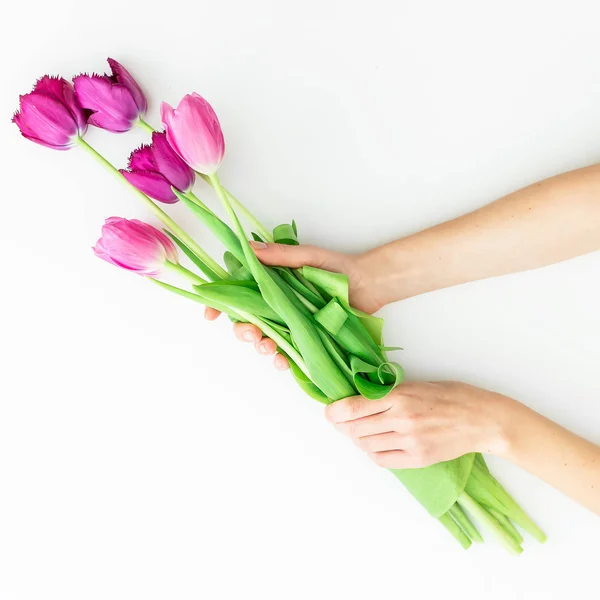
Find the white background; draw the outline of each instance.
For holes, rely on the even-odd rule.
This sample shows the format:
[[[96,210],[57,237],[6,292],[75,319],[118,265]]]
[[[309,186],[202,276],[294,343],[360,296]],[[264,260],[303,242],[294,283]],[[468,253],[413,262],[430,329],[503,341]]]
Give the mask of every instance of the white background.
[[[465,212],[541,178],[600,161],[600,51],[597,2],[351,1],[156,2],[34,0],[4,4],[0,14],[2,181],[2,374],[0,385],[0,600],[305,599],[411,598],[548,600],[596,595],[600,520],[540,481],[499,460],[490,459],[493,470],[550,535],[545,547],[527,539],[524,555],[514,559],[492,542],[466,552],[384,471],[376,468],[322,419],[322,407],[302,395],[287,374],[274,373],[268,361],[232,339],[228,322],[204,323],[200,308],[94,258],[90,249],[106,216],[150,217],[134,197],[80,151],[54,152],[24,141],[9,120],[18,98],[44,73],[103,72],[107,55],[124,62],[150,95],[149,121],[157,125],[160,99],[174,103],[191,90],[207,96],[219,114],[229,147],[221,179],[270,225],[296,218],[303,241],[356,252]],[[548,268],[432,293],[385,308],[388,342],[405,347],[400,357],[410,378],[455,378],[510,394],[589,439],[600,442],[599,253]],[[116,136],[91,128],[87,140],[122,167],[130,150],[147,137],[140,131]],[[172,212],[195,233],[203,233],[179,205]],[[197,193],[214,200],[200,184]]]

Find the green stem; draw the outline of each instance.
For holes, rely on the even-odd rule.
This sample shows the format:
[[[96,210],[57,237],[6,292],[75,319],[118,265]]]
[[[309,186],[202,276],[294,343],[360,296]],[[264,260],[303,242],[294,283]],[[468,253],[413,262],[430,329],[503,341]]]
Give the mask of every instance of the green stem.
[[[461,545],[464,549],[468,549],[471,545],[471,540],[454,520],[452,516],[447,512],[440,516],[438,519],[442,525],[446,528]]]
[[[148,132],[152,133],[156,130],[155,129],[140,117],[138,120],[138,123],[142,128]]]
[[[475,527],[471,522],[458,503],[455,503],[449,510],[450,514],[472,541],[478,543],[482,543],[483,539]]]
[[[190,192],[184,193],[185,197],[192,201],[193,203],[202,208],[212,215],[216,216],[213,211],[198,198],[193,192],[189,191]]]
[[[154,202],[151,199],[129,183],[123,176],[118,169],[84,140],[81,136],[78,140],[79,145],[89,154],[130,187],[148,207],[158,219],[176,235],[188,248],[208,265],[217,275],[223,279],[229,279],[228,273],[209,255],[166,213]]]
[[[459,505],[468,511],[480,521],[483,526],[510,552],[514,554],[518,554],[522,553],[522,548],[513,538],[483,507],[465,492],[463,492],[458,500]]]
[[[266,242],[271,243],[274,241],[272,235],[248,209],[238,200],[219,183],[220,188],[225,195],[230,203],[235,209],[238,212],[249,222],[256,231]],[[213,176],[206,175],[201,173],[198,173],[202,178],[206,182],[213,187],[218,194],[218,192],[213,180]]]
[[[165,263],[166,268],[184,277],[190,281],[195,285],[201,285],[209,282],[206,280],[184,267],[181,264],[172,262],[167,260]]]

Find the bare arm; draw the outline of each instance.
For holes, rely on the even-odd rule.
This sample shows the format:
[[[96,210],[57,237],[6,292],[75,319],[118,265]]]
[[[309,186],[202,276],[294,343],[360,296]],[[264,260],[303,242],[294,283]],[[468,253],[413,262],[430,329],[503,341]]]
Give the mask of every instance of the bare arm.
[[[595,165],[547,179],[511,194],[473,212],[410,236],[377,248],[359,257],[372,272],[380,303],[385,304],[422,293],[480,279],[541,267],[600,249],[600,165]]]

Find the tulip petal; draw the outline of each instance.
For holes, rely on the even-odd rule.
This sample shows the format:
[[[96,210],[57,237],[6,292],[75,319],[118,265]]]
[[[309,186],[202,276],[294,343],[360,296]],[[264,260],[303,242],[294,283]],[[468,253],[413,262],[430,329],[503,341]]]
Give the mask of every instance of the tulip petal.
[[[41,92],[53,97],[65,105],[70,111],[78,127],[80,135],[84,134],[87,126],[87,119],[85,114],[75,95],[73,87],[70,83],[63,78],[45,75],[36,82],[33,92]]]
[[[161,104],[161,117],[166,130],[168,141],[173,148],[186,163],[195,170],[205,174],[211,174],[217,171],[222,162],[225,150],[224,137],[217,116],[208,102],[198,94],[194,93],[184,97],[175,110],[166,103]]]
[[[83,107],[94,112],[88,120],[89,123],[112,132],[118,133],[130,130],[138,117],[138,108],[129,90],[124,85],[112,83],[109,77],[96,75],[78,75],[73,80],[77,98]]]
[[[125,86],[129,91],[138,109],[139,114],[145,114],[147,110],[147,101],[145,96],[138,83],[124,67],[119,62],[109,57],[107,60],[112,71],[113,76],[117,82]]]
[[[183,192],[189,191],[193,186],[195,179],[195,175],[193,171],[179,156],[170,145],[164,132],[154,132],[152,135],[152,152],[155,166],[155,170],[162,174],[174,187]]]
[[[131,220],[115,217],[108,218],[102,228],[102,236],[93,248],[94,254],[109,263],[142,275],[155,276],[162,272],[166,260],[173,262],[178,262],[177,251],[173,243],[164,233],[149,225],[137,220]]]
[[[164,176],[159,173],[146,170],[136,171],[124,171],[120,171],[130,184],[148,196],[163,203],[175,204],[178,200],[171,188],[171,184]]]
[[[33,92],[20,98],[20,111],[12,118],[25,137],[54,148],[71,147],[73,138],[78,134],[78,127],[69,109],[54,97],[42,92]]]
[[[153,154],[152,145],[144,144],[132,151],[128,160],[128,168],[133,171],[140,170],[140,171],[145,170],[156,171],[157,169]]]

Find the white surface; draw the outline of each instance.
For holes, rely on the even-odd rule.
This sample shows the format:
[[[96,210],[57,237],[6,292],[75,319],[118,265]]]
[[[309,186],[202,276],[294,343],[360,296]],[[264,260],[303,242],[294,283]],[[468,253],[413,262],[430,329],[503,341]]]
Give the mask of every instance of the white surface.
[[[542,547],[529,540],[520,559],[509,558],[493,541],[465,553],[384,470],[378,470],[324,422],[321,409],[248,347],[233,342],[228,322],[205,324],[197,307],[95,259],[90,251],[105,216],[149,217],[135,198],[80,152],[56,153],[23,140],[8,119],[22,93],[42,74],[105,70],[106,55],[122,61],[138,78],[151,98],[150,122],[157,124],[159,100],[175,102],[194,89],[212,101],[221,119],[229,149],[221,178],[271,225],[296,218],[303,241],[357,251],[460,214],[543,177],[600,160],[600,54],[597,2],[313,2],[200,2],[91,3],[34,0],[2,7],[2,245],[3,267],[0,432],[0,600],[273,599],[437,598],[466,600],[592,598],[597,588],[600,520],[531,476],[493,459],[493,470],[547,531],[550,541]],[[600,442],[599,253],[550,268],[434,293],[386,308],[387,341],[406,347],[401,359],[411,378],[457,378],[511,394],[588,438]],[[145,136],[140,131],[118,136],[92,129],[88,139],[119,164]],[[200,231],[180,206],[176,217]]]

